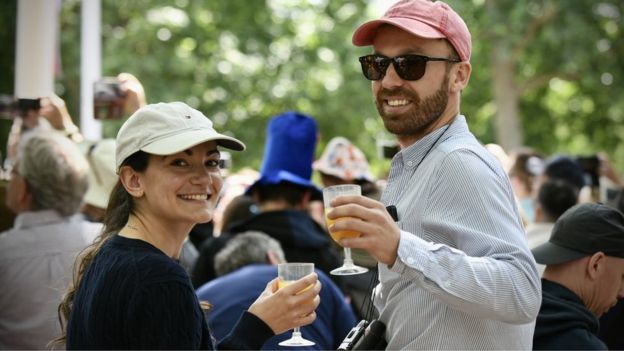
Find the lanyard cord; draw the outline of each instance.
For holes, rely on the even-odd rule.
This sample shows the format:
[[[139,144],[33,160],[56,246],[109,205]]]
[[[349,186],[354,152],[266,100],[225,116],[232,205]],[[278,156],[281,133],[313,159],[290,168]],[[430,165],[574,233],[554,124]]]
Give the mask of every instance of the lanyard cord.
[[[371,279],[367,291],[369,292],[360,309],[361,314],[364,307],[366,310],[365,319],[370,321],[372,317],[374,308],[374,301],[375,295],[374,290],[378,283],[378,268],[376,267],[371,269]],[[437,137],[433,143],[425,153],[414,169],[414,173],[415,172],[428,155],[437,144],[445,133],[450,128],[450,124],[448,124],[443,132]],[[396,222],[399,220],[395,218]]]

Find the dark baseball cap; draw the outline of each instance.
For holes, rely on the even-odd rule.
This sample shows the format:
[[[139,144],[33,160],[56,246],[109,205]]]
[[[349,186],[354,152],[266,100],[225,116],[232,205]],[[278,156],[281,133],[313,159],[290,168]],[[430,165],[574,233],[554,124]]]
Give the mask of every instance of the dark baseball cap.
[[[613,208],[598,203],[585,203],[576,205],[564,212],[556,222],[551,234],[549,241],[533,249],[532,252],[537,262],[546,265],[553,265],[571,261],[600,252],[610,256],[624,258],[624,214]]]

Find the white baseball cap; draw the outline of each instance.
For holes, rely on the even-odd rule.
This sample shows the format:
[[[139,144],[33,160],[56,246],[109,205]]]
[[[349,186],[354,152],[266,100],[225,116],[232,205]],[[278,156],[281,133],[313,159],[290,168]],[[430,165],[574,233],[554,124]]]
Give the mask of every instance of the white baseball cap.
[[[241,151],[245,149],[244,143],[232,137],[217,133],[212,123],[204,114],[182,102],[171,102],[146,105],[135,112],[122,126],[117,135],[116,162],[117,172],[125,159],[138,151],[143,151],[150,154],[159,155],[169,155],[177,153],[207,141],[216,141],[218,145],[232,150]]]

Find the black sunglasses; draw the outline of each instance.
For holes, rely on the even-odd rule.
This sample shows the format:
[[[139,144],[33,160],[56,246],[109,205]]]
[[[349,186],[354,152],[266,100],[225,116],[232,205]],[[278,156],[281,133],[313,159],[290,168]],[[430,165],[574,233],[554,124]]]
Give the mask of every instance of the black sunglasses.
[[[373,54],[360,57],[359,58],[364,76],[371,81],[379,80],[383,78],[391,62],[400,79],[413,81],[421,79],[424,76],[427,62],[432,61],[460,62],[460,59],[448,58],[428,57],[428,56],[408,54],[409,55],[402,55],[391,58],[381,55]]]

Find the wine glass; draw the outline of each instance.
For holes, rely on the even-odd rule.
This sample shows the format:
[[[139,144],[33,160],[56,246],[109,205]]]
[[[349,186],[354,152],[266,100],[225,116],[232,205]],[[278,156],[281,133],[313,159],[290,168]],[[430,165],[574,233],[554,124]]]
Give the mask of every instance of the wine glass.
[[[361,195],[361,187],[356,184],[344,184],[327,187],[323,189],[323,196],[325,211],[325,217],[328,228],[336,221],[348,218],[349,217],[340,218],[333,220],[328,218],[327,215],[332,208],[330,204],[333,199],[339,196],[354,195]],[[344,260],[342,266],[331,271],[330,274],[337,275],[351,275],[365,273],[369,269],[355,265],[351,256],[351,249],[343,246],[344,254]],[[341,239],[358,237],[362,234],[360,232],[349,230],[344,230],[330,232],[330,234],[335,241],[339,244]]]
[[[278,290],[288,285],[305,276],[314,272],[314,263],[280,263],[278,266]],[[315,345],[315,343],[303,338],[299,326],[294,328],[291,338],[279,343],[280,346],[310,346]],[[311,288],[313,286],[310,286],[303,290]]]

